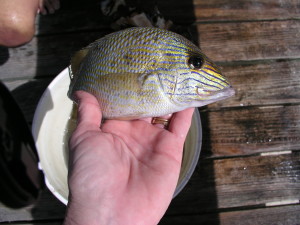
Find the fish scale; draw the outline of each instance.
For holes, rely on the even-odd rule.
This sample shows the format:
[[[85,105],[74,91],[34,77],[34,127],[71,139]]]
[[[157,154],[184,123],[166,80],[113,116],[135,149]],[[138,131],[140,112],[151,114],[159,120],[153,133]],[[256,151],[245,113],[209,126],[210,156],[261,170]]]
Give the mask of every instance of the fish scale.
[[[228,81],[213,62],[196,46],[191,42],[178,34],[163,29],[146,27],[148,28],[131,28],[110,34],[96,41],[78,52],[72,57],[70,67],[73,75],[70,85],[68,95],[73,100],[74,92],[80,90],[87,91],[96,97],[100,105],[104,119],[135,119],[145,117],[161,116],[191,107],[199,107],[231,96],[235,93]]]

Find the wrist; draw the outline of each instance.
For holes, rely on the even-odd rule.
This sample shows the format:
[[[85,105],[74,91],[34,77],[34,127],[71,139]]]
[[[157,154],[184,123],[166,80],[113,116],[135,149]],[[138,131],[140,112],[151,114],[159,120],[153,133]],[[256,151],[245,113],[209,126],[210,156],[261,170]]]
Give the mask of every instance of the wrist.
[[[69,201],[67,207],[64,225],[87,225],[85,224],[94,225],[112,225],[114,224],[112,218],[112,216],[108,215],[111,213],[104,209],[106,208],[100,206],[99,204],[96,206],[88,205],[73,201]]]
[[[155,210],[146,213],[142,211],[140,212],[136,211],[134,212],[130,211],[126,211],[126,207],[122,209],[113,209],[109,210],[110,207],[105,204],[98,204],[95,206],[88,205],[88,206],[77,203],[73,201],[69,201],[67,207],[65,219],[63,225],[121,225],[119,224],[128,225],[156,225],[162,217],[156,218]],[[115,214],[114,212],[120,212]]]

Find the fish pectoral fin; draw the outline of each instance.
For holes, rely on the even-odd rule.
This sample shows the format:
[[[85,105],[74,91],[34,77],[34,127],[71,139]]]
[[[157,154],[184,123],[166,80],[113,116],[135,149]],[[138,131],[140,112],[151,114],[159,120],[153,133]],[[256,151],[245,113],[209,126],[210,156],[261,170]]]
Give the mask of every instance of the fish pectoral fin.
[[[138,74],[138,78],[136,79],[138,79],[138,83],[141,89],[150,82],[151,82],[151,80],[152,76],[149,74]]]

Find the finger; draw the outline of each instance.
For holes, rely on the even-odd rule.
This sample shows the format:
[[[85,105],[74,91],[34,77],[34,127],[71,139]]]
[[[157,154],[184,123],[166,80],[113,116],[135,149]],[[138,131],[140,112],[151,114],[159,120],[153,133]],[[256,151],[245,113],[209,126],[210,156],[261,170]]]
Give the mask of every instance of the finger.
[[[78,105],[78,110],[77,127],[84,128],[83,131],[90,130],[99,130],[100,128],[101,121],[102,117],[102,115],[99,104],[96,98],[92,95],[86,92],[82,91],[76,91],[74,95],[74,99],[75,98]]]
[[[146,118],[142,118],[138,119],[141,120],[145,121],[149,123],[151,123],[152,119],[152,117],[147,117]]]
[[[194,111],[194,108],[188,108],[188,109],[175,113],[174,113],[169,125],[169,131],[175,134],[179,137],[185,140],[186,137],[188,132],[191,125],[192,116]]]

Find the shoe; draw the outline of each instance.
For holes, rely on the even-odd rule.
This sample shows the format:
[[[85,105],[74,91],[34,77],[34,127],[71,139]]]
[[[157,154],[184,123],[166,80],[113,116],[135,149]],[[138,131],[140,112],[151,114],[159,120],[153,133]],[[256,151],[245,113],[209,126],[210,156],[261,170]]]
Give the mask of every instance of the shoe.
[[[33,203],[38,197],[39,191],[44,185],[42,172],[38,168],[38,162],[39,162],[37,153],[32,135],[24,116],[21,111],[16,102],[8,90],[0,80],[0,201],[6,205],[13,208],[18,208],[26,206]]]

